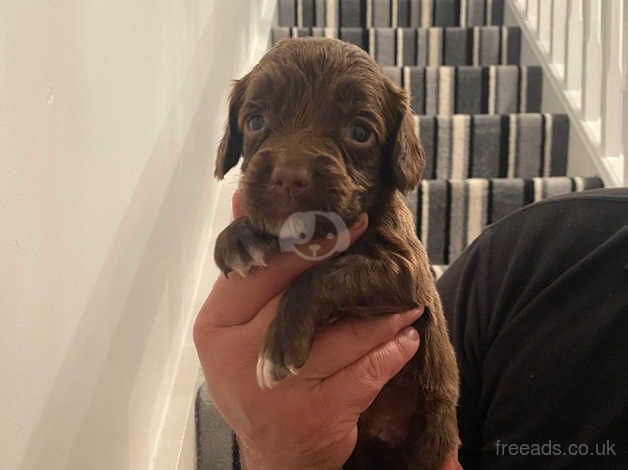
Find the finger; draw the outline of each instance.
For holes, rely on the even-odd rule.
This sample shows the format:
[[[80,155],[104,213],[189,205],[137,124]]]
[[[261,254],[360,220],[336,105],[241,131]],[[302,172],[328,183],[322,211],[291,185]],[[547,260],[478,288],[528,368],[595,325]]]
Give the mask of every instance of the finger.
[[[236,189],[232,197],[232,209],[233,219],[236,219],[245,216],[246,214],[243,209],[241,203],[241,194],[239,189]]]
[[[384,385],[398,373],[417,351],[419,346],[419,334],[413,327],[407,327],[398,334],[394,339],[372,351],[351,365],[320,383],[323,396],[327,396],[332,403],[345,411],[349,409],[357,416],[368,408]]]
[[[321,262],[320,260],[309,260],[299,256],[293,252],[282,252],[271,257],[266,268],[256,270],[252,272],[245,278],[232,271],[228,277],[220,276],[215,283],[199,314],[198,322],[211,327],[224,327],[240,325],[251,320],[262,307],[271,299],[287,288],[292,281],[301,273],[310,267]],[[365,213],[358,220],[348,231],[351,244],[364,232],[368,224],[368,218]],[[332,249],[336,243],[336,238],[316,240],[318,244],[322,247],[321,251]]]
[[[223,329],[209,328],[205,325],[196,322],[193,331],[194,342],[202,365],[206,381],[210,387],[217,383],[225,383],[226,377],[236,375],[246,389],[251,390],[258,390],[256,375],[256,368],[261,347],[270,323],[275,316],[280,297],[278,296],[270,300],[260,311],[252,321],[243,326],[227,330]]]
[[[358,360],[376,347],[393,339],[404,328],[415,322],[423,313],[425,307],[422,306],[402,313],[369,319],[351,318],[338,321],[320,332],[314,342],[310,356],[303,368],[299,370],[299,377],[323,379],[330,376]]]

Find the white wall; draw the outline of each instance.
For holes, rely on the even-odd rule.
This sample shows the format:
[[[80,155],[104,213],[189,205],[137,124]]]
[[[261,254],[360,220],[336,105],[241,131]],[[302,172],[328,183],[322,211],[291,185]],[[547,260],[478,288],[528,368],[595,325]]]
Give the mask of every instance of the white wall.
[[[175,468],[164,462],[176,459],[181,444],[176,441],[189,414],[197,371],[189,330],[192,318],[214,275],[211,259],[212,221],[217,206],[219,226],[227,216],[228,186],[222,193],[212,178],[212,160],[225,115],[228,81],[240,75],[265,46],[272,1],[244,0],[61,0],[53,2],[30,0],[0,0],[0,470],[57,470]]]

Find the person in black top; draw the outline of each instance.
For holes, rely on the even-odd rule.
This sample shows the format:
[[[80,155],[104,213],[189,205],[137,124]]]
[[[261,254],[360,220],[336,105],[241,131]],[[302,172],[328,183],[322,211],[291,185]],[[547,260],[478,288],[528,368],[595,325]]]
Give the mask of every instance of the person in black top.
[[[529,469],[628,468],[628,188],[589,191],[552,199],[519,210],[488,228],[439,279],[438,285],[460,368],[461,394],[459,405],[459,424],[462,442],[460,461],[465,469]]]

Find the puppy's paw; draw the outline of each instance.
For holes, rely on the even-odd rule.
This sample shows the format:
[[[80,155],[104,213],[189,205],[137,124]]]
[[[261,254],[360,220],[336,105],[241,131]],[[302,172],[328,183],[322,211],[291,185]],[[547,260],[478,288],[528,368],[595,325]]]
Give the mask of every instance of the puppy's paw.
[[[306,353],[306,349],[299,345],[299,341],[293,341],[282,344],[276,337],[269,335],[258,357],[257,368],[257,381],[260,388],[272,388],[279,382],[290,375],[296,375],[299,369],[304,363],[309,352],[309,347]]]
[[[290,375],[296,375],[305,362],[310,352],[314,334],[314,323],[313,318],[302,305],[296,307],[293,302],[286,302],[290,289],[282,298],[279,304],[276,317],[270,325],[266,335],[265,341],[258,358],[257,367],[257,381],[260,388],[271,388],[279,382]]]
[[[214,253],[215,262],[221,271],[226,275],[233,270],[244,277],[256,267],[266,266],[266,258],[278,249],[276,238],[255,232],[251,226],[247,218],[243,217],[232,222],[217,238]]]

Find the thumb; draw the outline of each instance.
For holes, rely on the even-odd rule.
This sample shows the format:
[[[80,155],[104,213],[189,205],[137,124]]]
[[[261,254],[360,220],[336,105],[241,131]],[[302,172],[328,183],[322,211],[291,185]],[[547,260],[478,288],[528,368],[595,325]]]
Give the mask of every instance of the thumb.
[[[331,403],[337,403],[344,411],[348,409],[357,416],[369,407],[385,384],[396,375],[415,354],[419,346],[419,334],[413,327],[407,327],[398,334],[395,338],[373,350],[357,361],[324,380],[321,386],[322,393],[328,395]]]
[[[241,198],[241,194],[239,189],[236,189],[232,197],[232,214],[234,219],[242,217],[246,215],[242,207]]]

